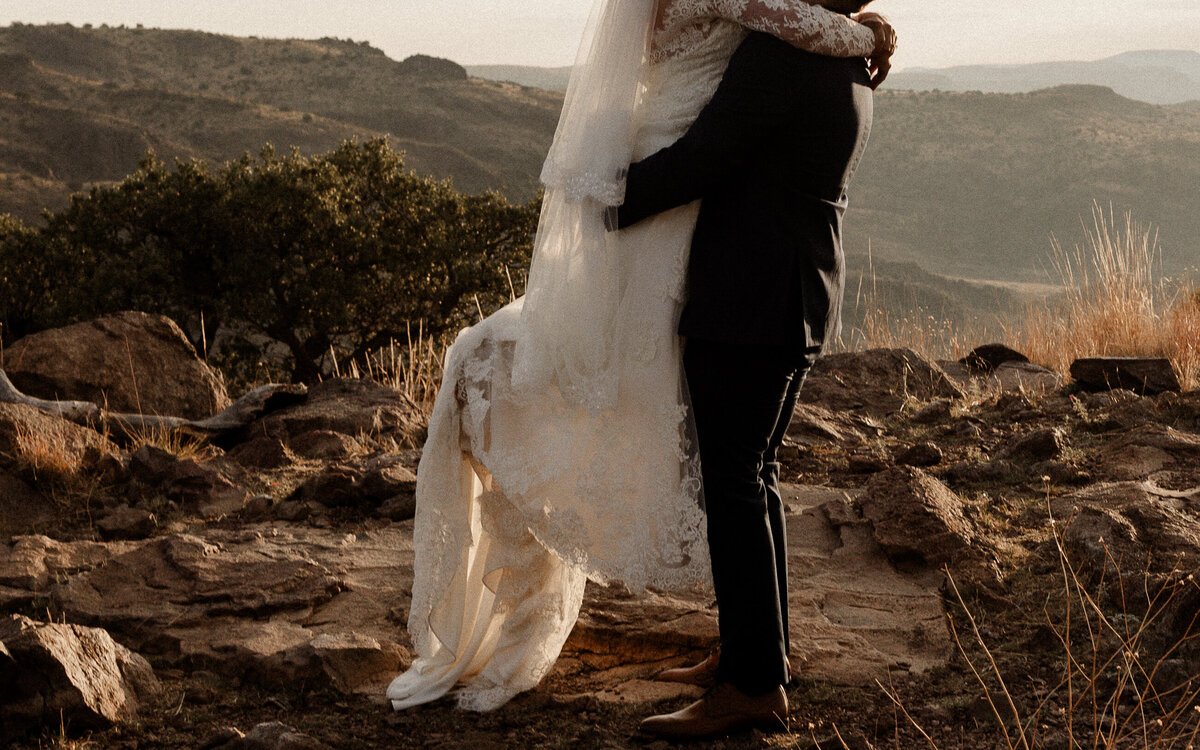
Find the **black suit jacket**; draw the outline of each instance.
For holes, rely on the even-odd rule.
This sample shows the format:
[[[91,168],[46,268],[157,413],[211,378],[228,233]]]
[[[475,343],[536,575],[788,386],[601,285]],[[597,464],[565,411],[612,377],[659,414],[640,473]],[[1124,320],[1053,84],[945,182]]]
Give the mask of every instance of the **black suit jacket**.
[[[845,273],[840,234],[848,184],[867,142],[873,110],[867,65],[863,58],[839,59],[806,53],[770,36],[756,32],[737,49],[713,98],[680,141],[630,166],[625,202],[618,211],[618,225],[624,228],[653,214],[703,198],[689,262],[688,298],[678,329],[685,336],[787,349],[799,354],[810,352],[837,337]]]

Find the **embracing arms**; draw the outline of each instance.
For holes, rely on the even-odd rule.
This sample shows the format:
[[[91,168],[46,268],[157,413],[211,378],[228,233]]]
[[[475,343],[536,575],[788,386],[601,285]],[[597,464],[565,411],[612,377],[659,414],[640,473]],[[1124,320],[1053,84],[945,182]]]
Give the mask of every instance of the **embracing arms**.
[[[689,41],[685,28],[700,18],[718,18],[733,22],[750,30],[766,33],[798,48],[817,54],[833,57],[869,57],[878,73],[872,87],[881,83],[889,67],[888,60],[895,45],[895,33],[885,17],[876,13],[862,13],[852,18],[804,0],[660,0],[656,32],[656,46],[664,39],[658,53],[671,54],[673,45],[686,45]]]

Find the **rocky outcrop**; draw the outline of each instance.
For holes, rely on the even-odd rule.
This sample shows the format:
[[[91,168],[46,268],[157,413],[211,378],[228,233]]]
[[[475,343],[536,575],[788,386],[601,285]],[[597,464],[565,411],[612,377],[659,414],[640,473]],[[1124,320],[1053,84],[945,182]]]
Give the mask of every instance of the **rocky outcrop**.
[[[911,400],[926,402],[941,398],[962,398],[964,392],[937,364],[908,349],[875,349],[866,351],[831,355],[821,358],[810,372],[800,396],[801,402],[841,411],[857,411],[876,417],[897,413]]]
[[[376,438],[391,438],[399,444],[419,445],[424,433],[424,417],[413,403],[397,390],[368,380],[341,378],[327,380],[309,388],[305,402],[276,412],[246,428],[245,439],[263,436],[273,437],[291,446],[294,441],[305,442],[313,432],[333,433],[354,438],[365,436]]]
[[[104,628],[152,658],[279,688],[303,683],[329,685],[341,690],[376,694],[408,662],[403,625],[412,583],[411,523],[360,535],[317,529],[253,526],[241,531],[207,531],[205,538],[180,534],[133,542],[57,542],[44,537],[21,537],[0,548],[0,604],[10,602],[53,611],[67,620]]]
[[[962,500],[937,479],[915,467],[900,467],[877,474],[869,481],[857,506],[863,520],[869,522],[874,540],[895,562],[915,561],[935,569],[946,567],[957,581],[992,587],[1000,585],[1002,580],[997,557],[988,538],[966,517]]]
[[[157,692],[159,684],[146,660],[113,641],[106,631],[75,625],[39,623],[21,615],[13,615],[0,622],[0,639],[5,653],[0,658],[0,739],[11,739],[27,731],[44,726],[67,726],[73,731],[104,728],[134,718],[139,705]]]
[[[110,411],[181,416],[193,419],[204,418],[231,405],[220,378],[197,356],[194,348],[176,324],[165,316],[134,312],[125,312],[104,318],[32,334],[17,341],[4,352],[0,365],[18,389],[37,398],[87,401],[100,404]]]

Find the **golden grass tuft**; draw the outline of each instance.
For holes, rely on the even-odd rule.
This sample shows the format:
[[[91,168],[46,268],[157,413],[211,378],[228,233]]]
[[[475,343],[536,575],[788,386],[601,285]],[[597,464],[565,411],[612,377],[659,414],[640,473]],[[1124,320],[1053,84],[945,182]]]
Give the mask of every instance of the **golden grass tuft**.
[[[64,482],[74,479],[81,470],[80,451],[72,443],[67,433],[66,423],[47,426],[43,429],[32,429],[18,422],[15,426],[13,441],[14,459],[18,467],[29,471],[36,480],[46,480]]]
[[[1059,298],[1032,305],[1001,323],[1001,338],[1036,363],[1066,375],[1074,359],[1095,356],[1136,356],[1169,358],[1185,390],[1200,389],[1200,288],[1188,279],[1168,279],[1161,275],[1161,252],[1155,232],[1134,221],[1129,213],[1118,222],[1113,211],[1094,203],[1091,226],[1085,226],[1086,242],[1068,251],[1054,240],[1049,266],[1064,290]],[[932,359],[961,358],[973,348],[996,338],[986,327],[947,320],[920,310],[894,310],[881,303],[872,278],[866,291],[861,281],[853,301],[861,315],[862,325],[849,332],[848,349],[908,347]]]
[[[1174,281],[1161,277],[1161,254],[1156,233],[1136,222],[1127,213],[1119,225],[1112,210],[1094,204],[1091,227],[1085,227],[1086,242],[1068,252],[1055,240],[1050,265],[1062,283],[1066,294],[1062,303],[1032,307],[1007,331],[1014,345],[1034,361],[1064,373],[1076,358],[1091,356],[1141,356],[1169,358],[1186,390],[1200,387],[1200,295],[1188,281]]]

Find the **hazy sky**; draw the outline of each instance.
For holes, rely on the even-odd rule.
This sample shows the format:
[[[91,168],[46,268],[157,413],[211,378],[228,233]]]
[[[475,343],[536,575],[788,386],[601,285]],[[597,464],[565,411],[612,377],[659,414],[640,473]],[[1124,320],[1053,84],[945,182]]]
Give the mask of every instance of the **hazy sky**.
[[[552,66],[570,64],[592,0],[252,0],[4,0],[0,7],[0,26],[16,21],[31,23],[62,22],[200,29],[228,34],[308,38],[326,36],[367,40],[397,59],[418,53],[447,57],[464,64],[503,63]],[[1110,0],[877,0],[872,9],[889,14],[899,30],[901,44],[896,67],[1095,59],[1131,49],[1200,49],[1200,0],[1154,0],[1150,2]]]

